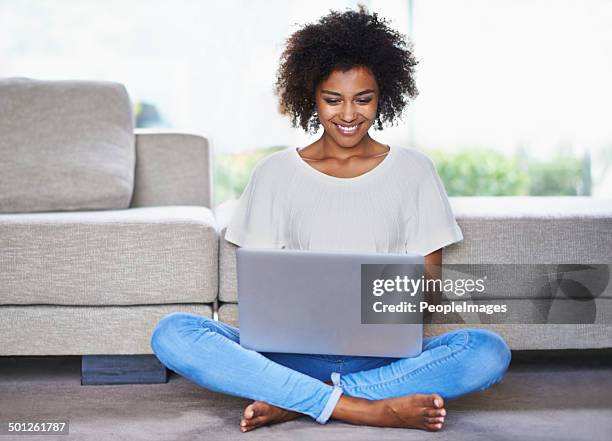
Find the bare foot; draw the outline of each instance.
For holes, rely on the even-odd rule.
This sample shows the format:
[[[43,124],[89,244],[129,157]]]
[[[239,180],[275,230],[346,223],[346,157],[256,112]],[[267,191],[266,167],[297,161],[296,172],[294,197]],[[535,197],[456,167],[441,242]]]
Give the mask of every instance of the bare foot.
[[[304,415],[302,413],[286,410],[281,408],[261,401],[255,401],[247,406],[244,410],[240,425],[241,432],[246,432],[267,424],[274,424],[289,421]],[[332,381],[325,381],[326,384],[332,385]]]
[[[437,394],[416,394],[381,400],[370,400],[345,396],[341,396],[331,417],[353,424],[386,427],[416,428],[431,431],[437,431],[442,428],[446,414],[442,397]]]
[[[243,433],[249,431],[264,425],[273,424],[284,422],[303,416],[301,413],[291,411],[260,401],[254,401],[245,408],[240,425],[240,429]]]

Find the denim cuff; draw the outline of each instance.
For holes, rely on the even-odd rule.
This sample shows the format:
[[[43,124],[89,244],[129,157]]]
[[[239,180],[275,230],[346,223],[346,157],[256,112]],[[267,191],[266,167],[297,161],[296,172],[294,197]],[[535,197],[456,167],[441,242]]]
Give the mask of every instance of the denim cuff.
[[[325,424],[329,419],[342,393],[342,389],[340,385],[340,373],[334,372],[331,375],[331,379],[333,383],[333,389],[331,394],[323,410],[319,416],[315,421],[320,424]]]

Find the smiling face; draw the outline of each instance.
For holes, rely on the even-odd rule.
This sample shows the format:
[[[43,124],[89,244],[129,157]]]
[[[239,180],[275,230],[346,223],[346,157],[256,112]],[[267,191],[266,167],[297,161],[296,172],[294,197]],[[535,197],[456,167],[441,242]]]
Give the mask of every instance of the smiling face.
[[[359,144],[368,134],[368,130],[375,121],[377,113],[379,97],[379,89],[375,77],[369,69],[362,67],[355,67],[347,71],[334,70],[316,89],[316,106],[319,119],[325,130],[324,136],[329,136],[338,145],[344,147],[353,147]]]

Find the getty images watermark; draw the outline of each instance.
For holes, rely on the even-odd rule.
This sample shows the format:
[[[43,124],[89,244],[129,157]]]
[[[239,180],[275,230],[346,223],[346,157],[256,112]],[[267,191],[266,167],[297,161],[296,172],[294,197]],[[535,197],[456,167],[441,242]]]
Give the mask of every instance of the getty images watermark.
[[[611,264],[451,264],[439,266],[433,265],[427,266],[415,264],[362,264],[361,269],[361,320],[363,324],[419,323],[510,324],[612,324],[612,310],[606,302],[612,302]]]

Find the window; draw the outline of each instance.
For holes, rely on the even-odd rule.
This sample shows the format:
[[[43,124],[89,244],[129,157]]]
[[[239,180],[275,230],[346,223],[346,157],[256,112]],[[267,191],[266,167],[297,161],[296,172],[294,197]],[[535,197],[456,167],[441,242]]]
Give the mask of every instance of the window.
[[[383,143],[420,148],[433,157],[451,195],[494,194],[564,194],[612,196],[612,135],[608,121],[612,111],[612,3],[602,0],[581,1],[393,0],[373,0],[360,2],[389,20],[399,31],[412,36],[419,63],[417,81],[420,94],[398,126],[372,133]],[[40,0],[0,2],[0,41],[0,76],[22,76],[45,79],[104,79],[125,83],[132,98],[140,127],[172,127],[210,136],[216,153],[217,203],[240,194],[255,161],[279,147],[306,145],[315,139],[290,126],[287,118],[278,114],[276,97],[273,92],[275,73],[285,39],[301,24],[314,21],[332,9],[355,7],[358,1],[320,0],[305,2],[234,1],[204,2],[195,0],[149,1]]]

